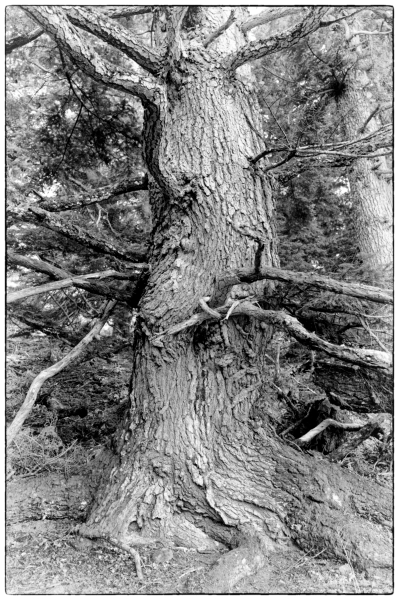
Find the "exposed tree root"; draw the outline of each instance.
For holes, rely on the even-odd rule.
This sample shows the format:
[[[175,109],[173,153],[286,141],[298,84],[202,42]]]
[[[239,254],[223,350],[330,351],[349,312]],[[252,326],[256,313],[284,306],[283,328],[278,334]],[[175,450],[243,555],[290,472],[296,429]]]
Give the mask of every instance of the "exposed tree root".
[[[79,534],[90,539],[100,539],[105,541],[129,554],[133,557],[135,563],[138,580],[143,581],[143,575],[140,556],[137,550],[117,539],[100,533],[96,534],[94,530],[90,531],[84,530],[84,528],[78,528],[77,530]]]
[[[334,419],[329,419],[324,420],[315,427],[299,438],[295,441],[299,445],[303,445],[308,443],[315,437],[324,430],[329,427],[334,427],[342,430],[351,431],[358,431],[371,424],[357,423],[345,423],[339,422]],[[380,421],[382,422],[383,418],[377,419],[373,422],[374,428],[373,426],[372,431],[379,427]],[[367,438],[370,434],[368,432]],[[362,439],[366,439],[365,437]]]

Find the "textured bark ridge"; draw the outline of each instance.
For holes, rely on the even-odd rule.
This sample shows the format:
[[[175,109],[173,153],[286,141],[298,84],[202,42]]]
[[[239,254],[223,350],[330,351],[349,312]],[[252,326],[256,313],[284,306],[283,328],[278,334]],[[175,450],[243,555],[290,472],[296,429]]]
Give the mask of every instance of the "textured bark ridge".
[[[318,361],[315,367],[314,378],[315,383],[327,392],[328,396],[333,400],[338,397],[347,406],[359,413],[366,413],[393,412],[393,384],[391,376],[381,371],[379,372],[331,361]]]
[[[264,352],[270,340],[271,328],[246,316],[233,317],[226,321],[202,325],[158,341],[153,336],[191,316],[198,308],[200,298],[213,296],[218,280],[229,271],[254,267],[259,242],[265,245],[260,264],[277,266],[272,195],[267,177],[250,166],[249,158],[261,150],[252,124],[256,125],[256,109],[243,82],[221,68],[220,52],[187,42],[183,55],[175,61],[173,70],[165,74],[166,92],[157,105],[146,107],[146,158],[151,174],[149,183],[155,226],[150,260],[152,271],[141,305],[135,345],[130,407],[116,441],[116,452],[105,471],[95,503],[81,532],[112,536],[131,544],[143,544],[158,538],[204,550],[250,544],[254,539],[266,552],[292,538],[308,550],[324,548],[327,554],[345,557],[347,551],[358,564],[376,563],[387,566],[390,562],[389,532],[385,527],[391,512],[389,491],[352,475],[347,478],[337,466],[329,465],[281,443],[266,421],[260,426],[253,421],[255,407],[268,402],[264,378],[269,367]],[[266,284],[270,295],[272,283],[255,283],[258,297]],[[234,287],[232,292],[245,297],[246,286]]]
[[[386,156],[382,156],[373,161],[362,159],[355,161],[349,174],[349,180],[356,213],[356,226],[359,248],[363,254],[366,263],[375,268],[380,268],[391,264],[393,260],[393,208],[392,183],[379,175],[379,171],[387,171]],[[381,124],[378,115],[370,119],[371,107],[365,91],[370,84],[369,73],[378,66],[373,64],[374,57],[363,52],[359,36],[353,36],[350,26],[346,26],[346,62],[351,65],[356,55],[360,65],[349,70],[346,82],[346,88],[340,103],[345,131],[348,137],[356,135],[365,128],[367,132],[372,132],[378,129]],[[362,29],[360,23],[355,21],[353,25],[358,30]]]

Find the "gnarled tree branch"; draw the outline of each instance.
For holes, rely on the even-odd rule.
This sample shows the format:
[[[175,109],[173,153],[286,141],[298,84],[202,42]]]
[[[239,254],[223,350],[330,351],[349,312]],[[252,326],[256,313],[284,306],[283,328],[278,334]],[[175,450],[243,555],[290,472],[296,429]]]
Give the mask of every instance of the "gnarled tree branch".
[[[131,274],[122,273],[112,270],[99,272],[65,278],[54,282],[50,282],[39,286],[34,286],[8,294],[7,295],[7,303],[12,303],[32,296],[41,294],[56,290],[62,289],[73,286],[79,287],[79,284],[81,284],[88,280],[108,278],[126,279],[128,280],[132,278]],[[137,279],[137,274],[133,275],[133,279]]]
[[[133,7],[126,6],[128,7],[110,8],[101,11],[101,14],[111,19],[124,18],[142,14],[146,14],[152,12],[153,6]],[[5,55],[9,54],[15,50],[33,41],[42,35],[45,31],[40,27],[29,32],[14,37],[6,41],[5,48]]]
[[[122,72],[119,68],[103,59],[99,54],[94,52],[90,44],[71,23],[64,9],[56,6],[23,6],[23,10],[42,26],[45,31],[54,38],[63,51],[71,57],[78,66],[95,80],[126,93],[137,96],[144,102],[152,102],[154,98],[154,93],[157,87],[154,82],[134,74]]]
[[[154,50],[148,47],[136,39],[132,32],[117,23],[113,22],[99,11],[95,9],[81,6],[70,9],[65,13],[72,24],[96,36],[114,47],[133,60],[143,68],[152,74],[157,75],[161,70],[163,66],[163,62],[160,55]]]
[[[8,262],[20,266],[45,274],[56,280],[72,278],[75,280],[73,285],[90,293],[103,296],[110,299],[115,299],[130,304],[132,299],[131,294],[122,289],[114,287],[98,281],[88,281],[76,280],[80,277],[66,270],[54,266],[44,261],[17,254],[9,250],[7,256]],[[144,262],[143,264],[136,265],[137,270],[136,277],[139,278],[141,273],[148,267]]]
[[[267,55],[290,47],[296,44],[299,40],[313,32],[319,28],[323,17],[330,9],[322,6],[310,7],[306,16],[302,21],[286,31],[272,36],[264,40],[258,40],[250,42],[237,51],[226,58],[226,67],[233,71],[247,62],[253,60],[261,58]]]
[[[315,334],[305,329],[296,318],[280,311],[264,310],[248,301],[245,301],[231,305],[227,304],[216,309],[221,316],[245,315],[273,325],[284,330],[291,336],[305,346],[315,350],[323,351],[327,354],[345,362],[369,368],[389,370],[392,366],[392,357],[390,353],[367,349],[355,348],[333,344],[324,340]],[[216,319],[208,312],[196,313],[186,321],[178,324],[154,336],[153,341],[154,345],[163,345],[161,338],[166,335],[174,335],[191,327],[210,319]]]
[[[309,273],[298,272],[271,267],[264,266],[258,269],[240,269],[235,273],[220,280],[217,284],[215,292],[213,297],[209,304],[213,306],[217,303],[223,303],[227,297],[229,289],[234,285],[241,283],[252,283],[259,280],[266,279],[276,280],[287,283],[292,283],[306,285],[310,285],[319,289],[384,304],[393,304],[393,290],[383,290],[379,288],[362,284],[338,281],[331,278]]]

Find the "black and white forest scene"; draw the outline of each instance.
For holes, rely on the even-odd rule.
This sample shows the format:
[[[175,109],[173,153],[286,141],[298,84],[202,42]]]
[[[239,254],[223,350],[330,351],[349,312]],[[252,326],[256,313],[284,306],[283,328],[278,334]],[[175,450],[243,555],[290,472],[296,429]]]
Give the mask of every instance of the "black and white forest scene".
[[[12,595],[220,595],[393,594],[393,582],[393,6],[378,5],[84,5],[45,4],[5,7],[6,301],[6,472],[6,593]]]

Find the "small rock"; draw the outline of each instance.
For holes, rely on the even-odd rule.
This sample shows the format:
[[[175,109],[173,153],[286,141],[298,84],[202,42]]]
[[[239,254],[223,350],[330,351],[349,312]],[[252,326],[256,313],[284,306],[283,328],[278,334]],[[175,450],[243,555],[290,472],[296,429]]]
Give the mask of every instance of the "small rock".
[[[68,541],[70,546],[71,546],[76,550],[81,552],[85,552],[91,550],[94,546],[98,545],[96,543],[86,538],[80,537],[76,537],[76,538]]]
[[[173,551],[169,548],[162,548],[162,549],[155,551],[152,556],[152,560],[154,564],[165,564],[171,561],[174,555]]]
[[[352,573],[352,572],[351,568],[349,564],[343,564],[345,565],[341,565],[338,570],[341,573],[339,574],[348,575]]]

